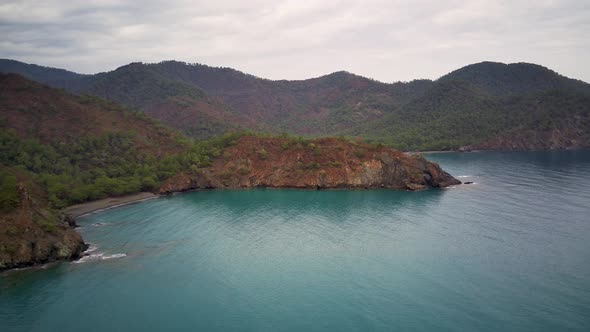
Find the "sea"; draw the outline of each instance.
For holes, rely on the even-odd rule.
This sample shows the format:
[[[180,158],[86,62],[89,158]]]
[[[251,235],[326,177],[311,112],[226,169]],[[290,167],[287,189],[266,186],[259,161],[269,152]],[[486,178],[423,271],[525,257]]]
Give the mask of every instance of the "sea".
[[[415,192],[388,190],[289,190],[285,189],[211,190],[179,194],[93,213],[78,219],[79,231],[91,246],[82,260],[2,273],[0,277],[0,331],[458,331],[590,331],[590,151],[559,151],[555,152],[495,152],[441,153],[425,155],[460,180],[473,183]]]

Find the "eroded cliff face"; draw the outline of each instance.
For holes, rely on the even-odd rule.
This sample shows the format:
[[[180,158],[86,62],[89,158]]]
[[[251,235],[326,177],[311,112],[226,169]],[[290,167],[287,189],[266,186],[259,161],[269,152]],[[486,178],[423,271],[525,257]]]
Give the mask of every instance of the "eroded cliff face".
[[[79,258],[87,247],[80,236],[73,228],[74,222],[63,215],[56,215],[51,211],[45,208],[42,203],[31,197],[24,185],[19,186],[20,201],[19,206],[13,211],[0,214],[0,271],[10,269],[37,265],[59,260],[69,260]]]
[[[225,149],[220,157],[216,159],[210,167],[180,174],[165,182],[160,189],[160,193],[166,193],[203,188],[244,188],[257,187],[326,189],[345,188],[386,188],[412,190],[419,190],[431,187],[444,187],[461,183],[443,170],[435,163],[430,162],[418,155],[408,155],[396,150],[384,147],[332,138],[327,138],[310,141],[276,138],[247,137],[241,138],[232,146]]]

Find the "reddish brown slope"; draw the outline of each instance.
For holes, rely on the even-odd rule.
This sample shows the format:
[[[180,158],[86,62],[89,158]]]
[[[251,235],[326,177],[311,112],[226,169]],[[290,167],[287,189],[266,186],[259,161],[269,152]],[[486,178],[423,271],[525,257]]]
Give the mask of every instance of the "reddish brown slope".
[[[160,126],[150,119],[136,115],[115,104],[92,97],[77,97],[58,89],[51,88],[24,78],[15,74],[0,74],[0,117],[7,127],[13,129],[19,137],[39,139],[43,143],[67,141],[90,135],[98,136],[110,132],[135,132],[134,140],[140,150],[148,150],[158,156],[168,155],[180,151],[180,146],[177,142],[178,136],[165,128]]]
[[[429,162],[420,156],[411,156],[389,148],[359,143],[352,143],[341,139],[327,138],[310,141],[304,141],[276,138],[241,137],[236,144],[225,149],[222,156],[214,161],[211,167],[191,174],[183,173],[167,181],[161,188],[160,192],[170,192],[201,188],[246,188],[250,187],[301,188],[384,188],[418,190],[430,187],[443,187],[461,183],[433,163]]]
[[[164,124],[172,128],[178,129],[189,136],[202,139],[213,137],[231,130],[238,130],[241,126],[249,128],[265,129],[250,118],[240,116],[225,110],[222,103],[209,100],[199,100],[187,97],[179,96],[175,96],[160,102],[152,104],[143,108],[143,110],[147,115],[160,121]]]
[[[0,271],[8,269],[31,266],[59,260],[65,260],[79,258],[87,247],[78,233],[72,227],[74,223],[63,215],[56,216],[54,211],[49,208],[47,201],[46,193],[38,186],[34,184],[28,176],[23,171],[4,169],[0,164],[0,171],[9,172],[17,177],[19,201],[17,208],[11,211],[0,211]]]

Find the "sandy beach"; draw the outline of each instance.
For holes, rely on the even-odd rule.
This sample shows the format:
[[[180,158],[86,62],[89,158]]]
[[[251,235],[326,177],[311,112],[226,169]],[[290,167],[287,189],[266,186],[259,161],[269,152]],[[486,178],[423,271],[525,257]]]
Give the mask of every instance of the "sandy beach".
[[[149,192],[143,192],[135,194],[118,197],[113,197],[85,203],[73,205],[66,208],[62,211],[74,218],[80,217],[81,216],[95,211],[118,206],[155,198],[159,197],[159,196]]]

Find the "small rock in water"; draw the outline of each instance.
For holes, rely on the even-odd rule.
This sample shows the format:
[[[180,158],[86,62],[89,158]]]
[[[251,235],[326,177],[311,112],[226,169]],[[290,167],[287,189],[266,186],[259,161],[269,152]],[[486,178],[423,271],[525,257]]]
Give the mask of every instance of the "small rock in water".
[[[463,183],[465,184],[472,184],[475,182],[469,181],[465,182]]]

